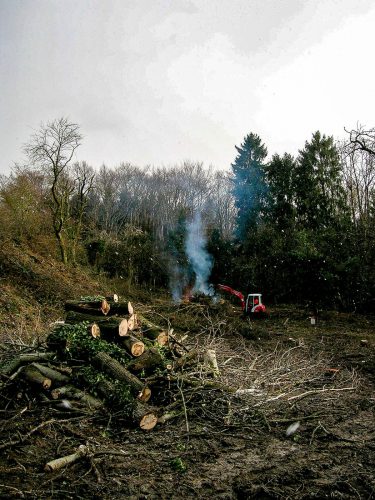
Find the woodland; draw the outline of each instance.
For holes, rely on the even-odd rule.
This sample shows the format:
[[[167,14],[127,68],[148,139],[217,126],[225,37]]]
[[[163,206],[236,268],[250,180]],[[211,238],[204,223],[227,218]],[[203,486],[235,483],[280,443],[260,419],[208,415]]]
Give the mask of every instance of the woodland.
[[[375,129],[360,127],[347,131],[341,142],[318,131],[305,141],[296,157],[288,153],[268,155],[266,142],[252,131],[234,149],[233,163],[224,172],[190,160],[171,167],[137,166],[125,162],[113,168],[103,165],[97,171],[86,162],[74,160],[84,139],[79,125],[63,117],[42,125],[24,145],[25,160],[0,181],[0,498],[129,498],[133,499],[182,498],[372,498],[375,494],[375,403],[373,395],[375,379]],[[261,293],[268,312],[260,319],[244,316],[237,298],[221,293],[219,283],[245,293]]]
[[[0,238],[21,245],[25,244],[61,260],[66,264],[88,266],[110,277],[117,277],[140,286],[169,288],[194,282],[194,274],[185,245],[188,224],[198,215],[201,220],[201,229],[208,255],[207,282],[214,285],[223,282],[239,288],[244,292],[263,291],[271,303],[308,303],[351,311],[368,311],[374,309],[375,257],[374,229],[375,205],[375,130],[360,128],[349,131],[345,140],[339,142],[319,132],[308,138],[296,158],[287,153],[267,157],[267,148],[258,135],[250,132],[236,148],[237,153],[228,171],[220,171],[187,161],[172,167],[139,167],[124,163],[113,169],[103,165],[97,172],[84,161],[74,163],[73,158],[83,140],[79,126],[61,118],[42,126],[30,139],[24,150],[27,159],[26,166],[15,166],[11,175],[2,177],[0,206],[1,216]]]

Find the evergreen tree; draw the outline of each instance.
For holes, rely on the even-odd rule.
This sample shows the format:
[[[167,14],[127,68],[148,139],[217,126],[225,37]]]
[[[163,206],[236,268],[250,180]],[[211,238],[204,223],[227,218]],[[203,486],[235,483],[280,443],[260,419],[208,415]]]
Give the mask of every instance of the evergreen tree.
[[[243,142],[240,147],[235,146],[238,154],[232,166],[233,176],[233,193],[238,214],[237,222],[238,234],[239,238],[244,238],[250,228],[254,228],[261,218],[265,203],[266,187],[264,173],[264,161],[267,155],[267,150],[265,146],[258,135],[251,133],[245,137]]]
[[[306,142],[304,149],[300,151],[294,174],[294,187],[297,218],[300,225],[307,229],[317,229],[327,227],[346,213],[346,198],[342,181],[342,168],[339,154],[332,137],[327,137],[318,131],[313,134],[311,142]]]
[[[273,226],[278,229],[284,230],[293,226],[295,217],[293,182],[293,177],[296,166],[296,162],[292,155],[285,153],[282,157],[277,154],[273,155],[272,159],[266,167],[266,176],[268,188],[267,207],[267,221]]]

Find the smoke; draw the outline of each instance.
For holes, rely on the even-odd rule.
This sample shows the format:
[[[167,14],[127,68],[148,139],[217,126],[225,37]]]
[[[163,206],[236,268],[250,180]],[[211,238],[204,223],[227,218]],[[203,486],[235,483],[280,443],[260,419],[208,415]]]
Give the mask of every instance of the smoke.
[[[214,289],[208,282],[213,265],[213,260],[206,248],[207,244],[207,240],[202,221],[202,217],[200,212],[196,212],[193,218],[190,222],[186,221],[185,217],[181,218],[178,223],[170,241],[169,253],[169,286],[173,300],[177,304],[183,299],[189,300],[191,293],[201,293],[207,295],[214,296]]]
[[[213,263],[212,258],[206,248],[206,237],[203,231],[201,214],[198,211],[191,222],[187,223],[186,228],[187,231],[185,245],[186,254],[195,276],[195,282],[193,288],[193,292],[199,292],[208,295],[213,295],[213,291],[212,286],[207,283],[212,269]]]
[[[188,278],[187,271],[182,267],[176,263],[173,263],[170,270],[169,282],[169,286],[172,296],[173,302],[176,304],[180,303],[184,290],[188,285]]]

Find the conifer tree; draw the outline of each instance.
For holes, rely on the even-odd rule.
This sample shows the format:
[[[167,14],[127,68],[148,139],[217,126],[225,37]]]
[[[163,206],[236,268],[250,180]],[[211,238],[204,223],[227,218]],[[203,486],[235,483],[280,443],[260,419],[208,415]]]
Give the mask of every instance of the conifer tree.
[[[238,153],[236,159],[232,165],[233,177],[233,193],[238,214],[237,222],[238,234],[239,238],[244,238],[250,228],[254,228],[261,218],[264,207],[265,201],[266,188],[264,172],[264,161],[267,155],[267,150],[265,146],[258,135],[251,133],[245,137],[243,142],[240,147],[235,146]]]
[[[327,137],[318,131],[313,134],[311,142],[306,142],[304,149],[300,151],[296,167],[294,171],[294,184],[297,218],[302,227],[313,230],[327,227],[344,215],[346,211],[346,204],[342,178],[342,168],[339,154],[332,137]]]

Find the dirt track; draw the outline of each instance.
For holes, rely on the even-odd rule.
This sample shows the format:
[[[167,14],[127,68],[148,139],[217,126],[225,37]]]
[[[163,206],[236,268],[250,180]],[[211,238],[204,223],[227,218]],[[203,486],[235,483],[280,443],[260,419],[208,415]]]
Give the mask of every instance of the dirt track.
[[[333,313],[322,315],[317,327],[311,327],[304,310],[294,311],[278,308],[266,322],[250,325],[237,318],[212,317],[202,329],[192,327],[189,335],[192,340],[215,346],[222,371],[221,383],[242,389],[253,388],[254,392],[237,396],[213,389],[194,390],[184,387],[187,413],[147,434],[139,430],[120,427],[111,416],[74,415],[37,404],[32,395],[19,392],[18,398],[2,397],[0,489],[3,498],[156,498],[369,498],[375,497],[375,322],[373,318]],[[79,444],[88,444],[93,455],[59,472],[47,473],[42,470],[47,461],[73,452]],[[178,333],[187,330],[183,321],[196,312],[192,309],[181,313],[171,308],[163,311]],[[285,429],[297,420],[301,423],[298,431],[287,438]],[[15,437],[23,437],[23,443],[8,444]],[[27,437],[41,423],[45,424]]]

